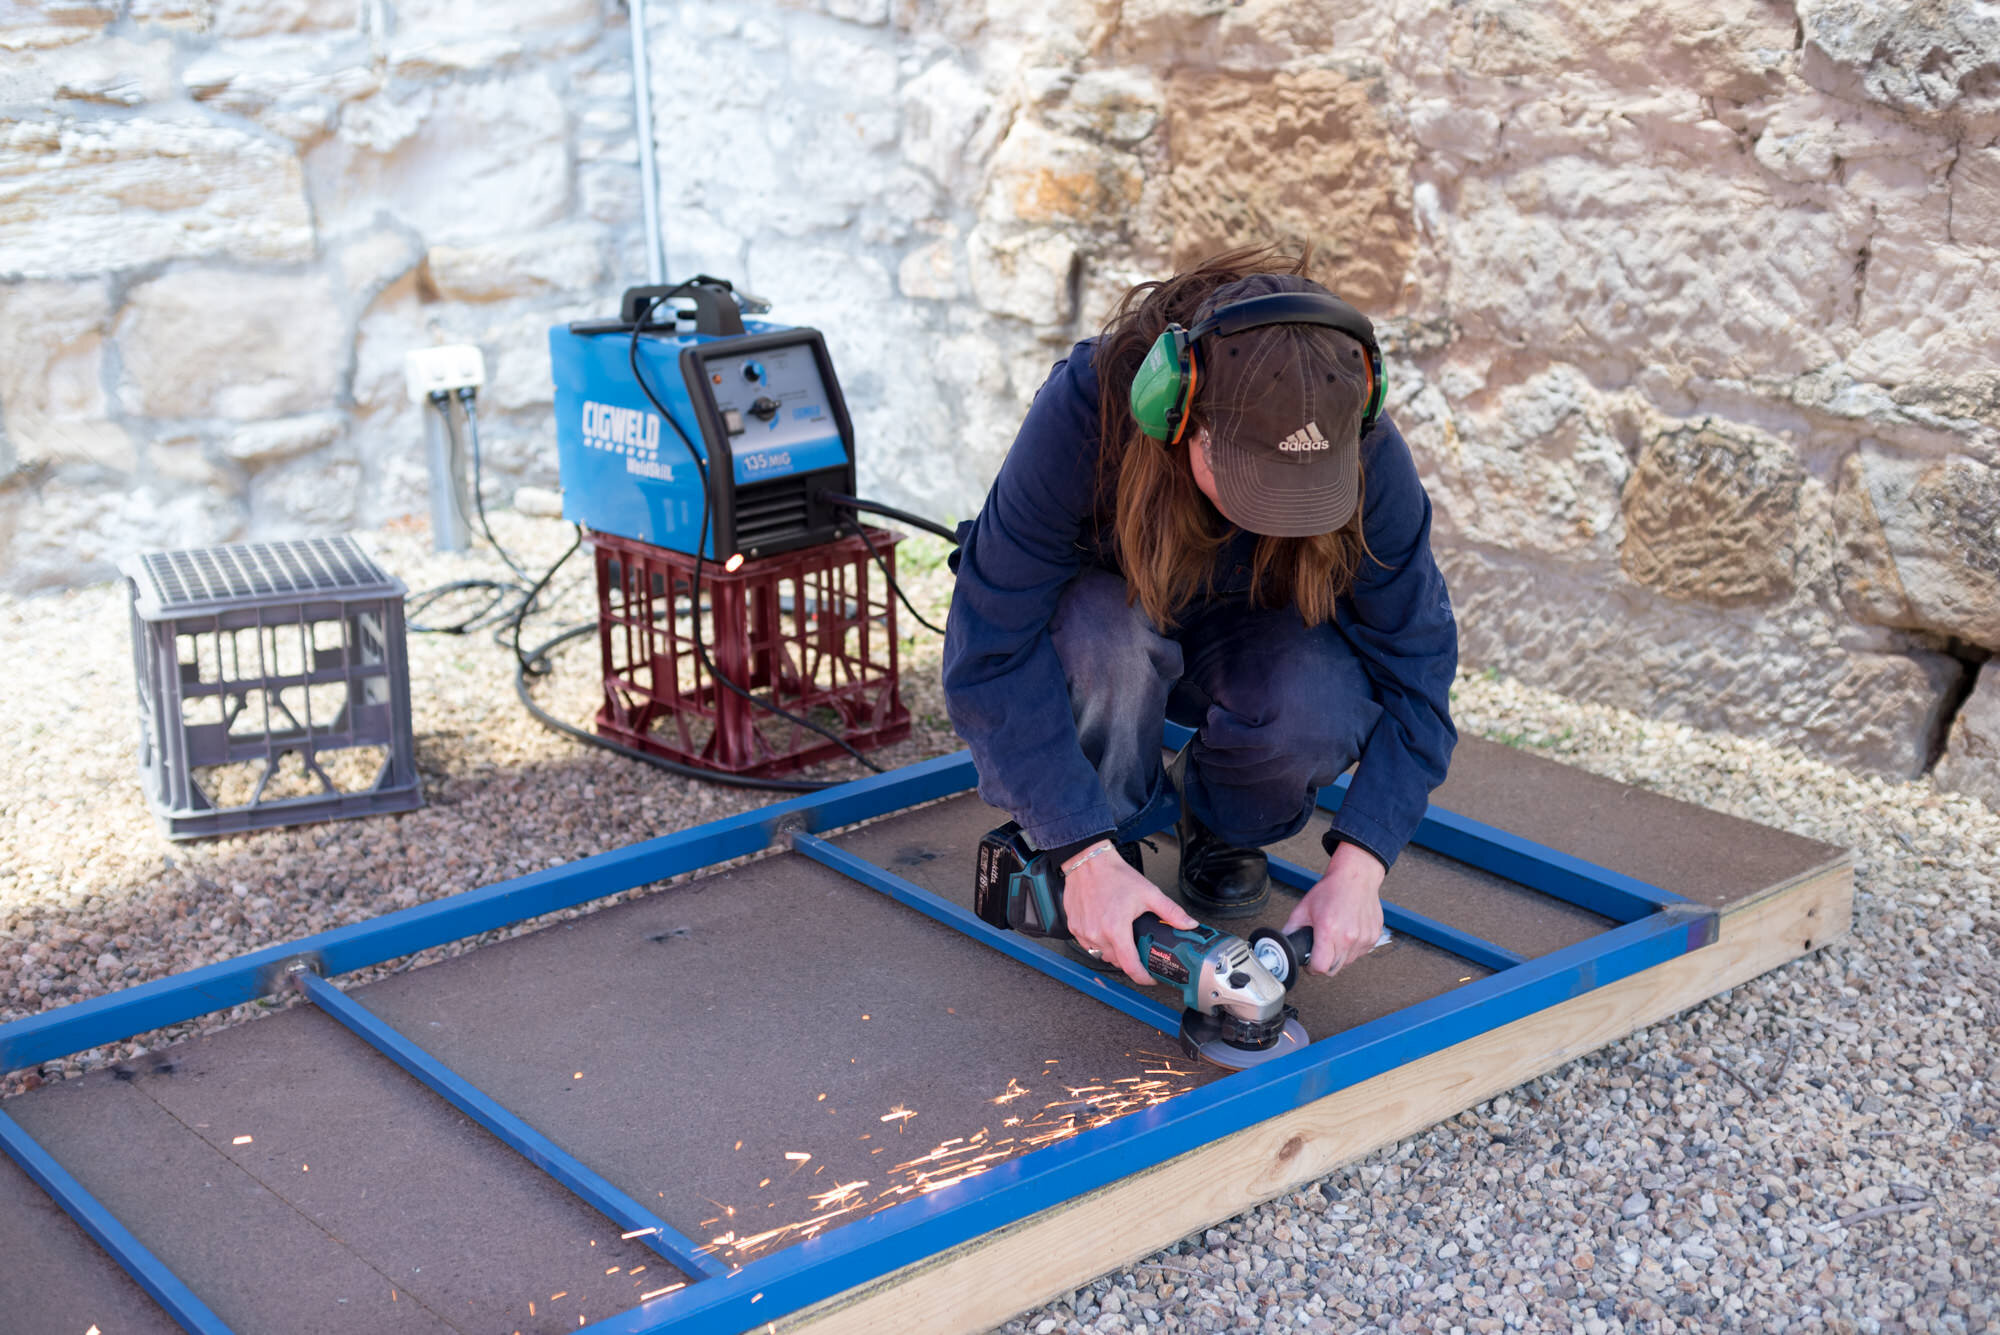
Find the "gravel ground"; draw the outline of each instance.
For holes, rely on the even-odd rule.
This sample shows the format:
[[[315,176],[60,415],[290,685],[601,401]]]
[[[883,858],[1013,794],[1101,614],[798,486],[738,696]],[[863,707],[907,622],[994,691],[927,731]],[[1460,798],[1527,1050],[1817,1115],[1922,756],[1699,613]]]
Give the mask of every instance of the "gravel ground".
[[[1358,1330],[1363,1331],[2000,1330],[2000,1014],[1999,815],[1968,799],[1841,771],[1794,752],[1584,705],[1488,675],[1465,678],[1454,693],[1460,727],[1641,786],[1854,849],[1858,863],[1854,937],[1627,1039],[1007,1324],[1003,1331]],[[0,711],[0,991],[4,1021],[762,804],[766,796],[667,776],[548,733],[513,703],[510,657],[479,638],[411,637],[415,722],[427,807],[395,819],[325,824],[175,845],[158,835],[135,782],[133,698],[123,589],[105,587],[0,605],[16,666]],[[937,637],[920,630],[905,643],[904,696],[916,723],[910,740],[875,756],[885,766],[955,749],[936,685]],[[421,526],[364,535],[364,544],[413,588],[493,571],[490,555],[436,556]],[[261,1003],[0,1081],[4,1095],[264,1013]],[[581,724],[594,708],[590,641],[565,654],[537,695],[557,713]],[[938,542],[913,538],[900,550],[911,597],[938,621],[949,591]],[[567,544],[566,526],[501,513],[494,527],[523,560],[544,564]],[[544,634],[591,613],[588,567],[579,558],[562,576]],[[861,772],[848,760],[819,774],[841,779]],[[406,969],[474,941],[384,967]]]

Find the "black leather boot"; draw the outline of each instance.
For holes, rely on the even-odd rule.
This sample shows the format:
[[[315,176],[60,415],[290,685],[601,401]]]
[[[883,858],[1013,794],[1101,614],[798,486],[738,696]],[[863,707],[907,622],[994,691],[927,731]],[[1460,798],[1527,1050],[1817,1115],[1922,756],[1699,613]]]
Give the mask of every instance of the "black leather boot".
[[[1263,907],[1269,898],[1268,858],[1262,850],[1225,844],[1194,816],[1186,796],[1185,775],[1191,741],[1169,763],[1167,774],[1181,800],[1181,813],[1176,828],[1180,849],[1178,887],[1181,900],[1192,910],[1208,916],[1226,919],[1250,915]]]

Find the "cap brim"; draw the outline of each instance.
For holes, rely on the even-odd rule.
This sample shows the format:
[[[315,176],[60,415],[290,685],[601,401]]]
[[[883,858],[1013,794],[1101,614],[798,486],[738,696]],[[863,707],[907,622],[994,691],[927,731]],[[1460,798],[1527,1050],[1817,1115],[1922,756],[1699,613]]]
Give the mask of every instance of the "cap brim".
[[[1263,450],[1243,450],[1216,438],[1209,441],[1218,510],[1236,526],[1260,535],[1284,537],[1314,536],[1340,530],[1354,515],[1358,489],[1358,442],[1350,436],[1345,444],[1331,444],[1324,450],[1292,457]]]

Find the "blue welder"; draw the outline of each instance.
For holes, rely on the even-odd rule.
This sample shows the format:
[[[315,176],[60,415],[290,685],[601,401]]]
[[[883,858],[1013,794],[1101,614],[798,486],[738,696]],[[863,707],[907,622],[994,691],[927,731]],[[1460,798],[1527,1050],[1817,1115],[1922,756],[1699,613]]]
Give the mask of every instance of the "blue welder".
[[[855,483],[853,428],[823,337],[817,330],[742,318],[769,306],[734,290],[729,281],[702,275],[683,283],[630,289],[623,295],[619,318],[576,322],[549,331],[565,518],[586,527],[712,560],[751,559],[832,540],[851,515],[826,501],[828,496],[852,497]],[[691,447],[702,459],[708,487],[691,457]]]

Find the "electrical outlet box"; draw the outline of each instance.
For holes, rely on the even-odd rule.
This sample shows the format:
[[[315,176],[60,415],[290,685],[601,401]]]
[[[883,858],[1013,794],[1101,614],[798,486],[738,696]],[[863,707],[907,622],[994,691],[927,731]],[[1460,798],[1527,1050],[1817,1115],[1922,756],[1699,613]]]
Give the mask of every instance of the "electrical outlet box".
[[[452,345],[412,350],[405,355],[406,381],[409,399],[413,404],[422,405],[430,394],[439,391],[454,391],[463,387],[477,388],[483,386],[485,378],[484,356],[476,345]]]

